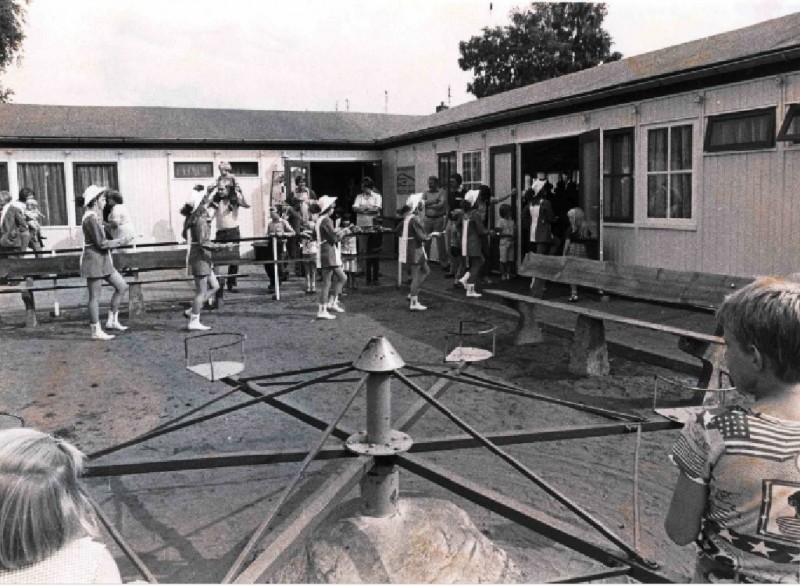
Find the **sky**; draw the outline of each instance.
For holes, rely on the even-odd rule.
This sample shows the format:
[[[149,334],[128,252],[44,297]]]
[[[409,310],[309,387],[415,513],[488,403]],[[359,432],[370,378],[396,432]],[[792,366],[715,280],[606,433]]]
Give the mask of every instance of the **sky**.
[[[472,76],[458,67],[458,42],[480,34],[483,27],[508,25],[510,9],[528,3],[506,0],[110,0],[30,0],[22,56],[0,78],[4,86],[13,88],[15,103],[120,106],[152,106],[244,109],[385,112],[396,114],[429,114],[442,102],[455,106],[474,99],[465,89]],[[610,0],[605,25],[614,40],[612,48],[629,57],[800,11],[800,0],[637,0]]]

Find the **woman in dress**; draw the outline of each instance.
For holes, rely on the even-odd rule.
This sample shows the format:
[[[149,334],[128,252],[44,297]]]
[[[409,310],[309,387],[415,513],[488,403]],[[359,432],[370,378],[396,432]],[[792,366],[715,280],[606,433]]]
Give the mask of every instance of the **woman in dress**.
[[[479,190],[471,190],[465,194],[462,206],[464,213],[462,221],[461,244],[461,254],[467,262],[468,270],[459,281],[464,285],[467,291],[467,297],[481,297],[482,295],[475,291],[475,286],[478,281],[481,270],[485,260],[482,254],[482,241],[487,231],[482,219],[482,215],[477,203],[479,195]]]
[[[78,479],[83,467],[83,454],[67,442],[29,428],[16,428],[0,431],[0,584],[57,584],[122,583],[119,571],[113,558],[104,545],[91,538],[99,535],[92,506],[79,485]]]
[[[399,260],[409,267],[412,279],[409,297],[411,311],[423,311],[428,308],[421,304],[418,299],[420,286],[430,272],[425,245],[435,236],[439,236],[438,232],[427,233],[420,217],[424,212],[423,193],[417,193],[409,196],[405,206],[400,210],[404,220],[398,227],[400,234]]]
[[[186,203],[180,213],[186,217],[183,229],[183,237],[188,241],[187,266],[187,273],[194,278],[194,295],[192,306],[183,313],[189,319],[188,330],[204,331],[211,328],[200,323],[200,312],[205,302],[213,297],[219,288],[219,283],[213,269],[211,251],[220,249],[225,246],[211,242],[211,223],[213,216],[209,207],[211,193],[198,190],[193,193],[191,202]],[[230,245],[235,247],[235,242]]]
[[[80,264],[80,276],[86,278],[89,295],[88,305],[92,339],[109,340],[115,337],[102,330],[99,320],[99,306],[103,280],[113,286],[113,292],[105,328],[122,332],[128,328],[120,324],[118,315],[121,301],[129,286],[114,267],[111,255],[111,249],[128,244],[127,238],[107,239],[101,217],[105,201],[106,188],[91,184],[75,202],[85,209],[81,224],[84,238],[84,246]]]
[[[342,314],[345,310],[339,303],[339,297],[346,278],[343,268],[340,244],[341,239],[352,232],[351,228],[337,231],[331,218],[336,200],[336,197],[322,196],[318,201],[320,209],[319,218],[315,226],[315,235],[318,243],[317,266],[321,271],[322,281],[318,303],[319,303],[317,318],[322,319],[335,319],[335,316],[329,313],[329,309]]]

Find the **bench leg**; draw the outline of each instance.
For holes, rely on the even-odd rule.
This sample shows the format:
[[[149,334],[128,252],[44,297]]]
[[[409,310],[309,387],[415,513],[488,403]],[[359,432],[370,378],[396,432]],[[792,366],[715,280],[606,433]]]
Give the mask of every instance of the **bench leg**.
[[[536,309],[535,305],[509,300],[503,300],[506,305],[515,309],[520,316],[516,326],[514,344],[517,345],[536,344],[544,341],[544,337],[536,317]]]
[[[143,295],[142,284],[137,282],[133,282],[129,284],[129,295],[128,318],[132,321],[142,318],[146,313],[146,309]]]
[[[37,322],[34,292],[27,289],[34,287],[33,279],[26,279],[25,286],[27,287],[21,291],[21,296],[26,309],[26,327],[32,328],[37,326]]]
[[[610,369],[605,334],[604,320],[578,315],[570,354],[569,371],[574,374],[596,376],[609,375]]]

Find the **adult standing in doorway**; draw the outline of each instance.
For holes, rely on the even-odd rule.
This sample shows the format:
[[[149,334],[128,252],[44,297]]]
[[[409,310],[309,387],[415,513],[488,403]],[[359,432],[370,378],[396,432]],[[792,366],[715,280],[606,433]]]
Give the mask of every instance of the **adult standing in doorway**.
[[[538,192],[532,189],[528,191],[523,213],[523,223],[524,229],[523,234],[527,234],[527,252],[546,255],[550,249],[552,242],[551,224],[554,217],[551,202],[544,196],[550,192],[546,186],[542,186]],[[535,281],[535,276],[531,281],[530,287],[533,289]]]
[[[437,245],[437,254],[439,262],[444,274],[450,273],[450,262],[449,253],[444,234],[447,212],[447,202],[446,195],[439,187],[438,177],[431,175],[428,179],[428,190],[423,193],[422,201],[424,202],[424,228],[426,233],[436,232],[440,235],[435,237]],[[425,241],[424,247],[427,258],[430,259],[431,239]]]
[[[365,176],[361,182],[362,192],[355,199],[352,209],[356,214],[356,227],[369,229],[373,228],[382,212],[382,197],[375,189],[374,179]],[[382,248],[382,232],[368,232],[365,237],[359,237],[359,243],[360,252],[365,250],[367,254],[365,265],[366,273],[366,284],[375,286],[379,284],[380,256]]]
[[[298,174],[295,178],[295,187],[290,194],[287,203],[290,209],[297,213],[289,213],[288,220],[296,235],[300,233],[303,224],[309,221],[309,206],[311,202],[317,200],[317,196],[313,190],[308,187],[306,177],[302,174]],[[289,239],[287,251],[290,260],[294,262],[294,271],[297,276],[304,276],[304,263],[298,261],[301,257],[299,240],[295,239]]]
[[[76,197],[76,203],[85,209],[81,223],[84,240],[84,247],[80,262],[80,276],[86,278],[89,295],[88,305],[92,339],[109,340],[115,337],[102,331],[99,319],[99,304],[101,295],[102,281],[108,282],[114,289],[112,296],[106,325],[107,329],[123,331],[128,328],[120,324],[118,316],[121,301],[128,288],[127,283],[114,267],[110,250],[127,244],[127,238],[123,238],[110,240],[106,238],[105,230],[101,217],[106,201],[105,188],[91,184],[81,196]]]
[[[236,242],[240,239],[239,214],[240,208],[250,208],[250,204],[246,200],[242,191],[233,174],[231,164],[222,160],[219,164],[220,175],[212,187],[211,195],[213,203],[217,206],[215,214],[216,226],[216,232],[215,239],[219,242]],[[223,295],[222,287],[227,286],[228,292],[237,292],[236,274],[238,274],[238,265],[229,265],[226,277],[221,279],[222,283],[216,295],[218,301]]]
[[[570,227],[570,222],[567,216],[569,211],[579,205],[579,200],[577,187],[574,181],[572,181],[570,172],[565,171],[561,173],[559,181],[556,184],[551,200],[554,216],[554,220],[552,225],[553,239],[553,245],[551,246],[550,255],[560,255],[563,249],[561,245],[565,243]]]

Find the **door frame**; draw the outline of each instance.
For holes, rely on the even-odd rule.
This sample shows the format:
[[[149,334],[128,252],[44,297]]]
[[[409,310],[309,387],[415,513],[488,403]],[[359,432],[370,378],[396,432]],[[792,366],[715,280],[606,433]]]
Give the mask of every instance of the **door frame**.
[[[596,165],[597,173],[595,179],[597,183],[597,223],[598,251],[597,256],[598,260],[603,260],[603,214],[604,207],[603,186],[603,152],[602,133],[600,127],[583,133],[578,136],[579,144],[579,170],[580,174],[579,189],[579,202],[585,213],[587,210],[587,179],[584,172],[585,163],[584,156],[584,146],[591,143],[597,143],[597,156]]]

